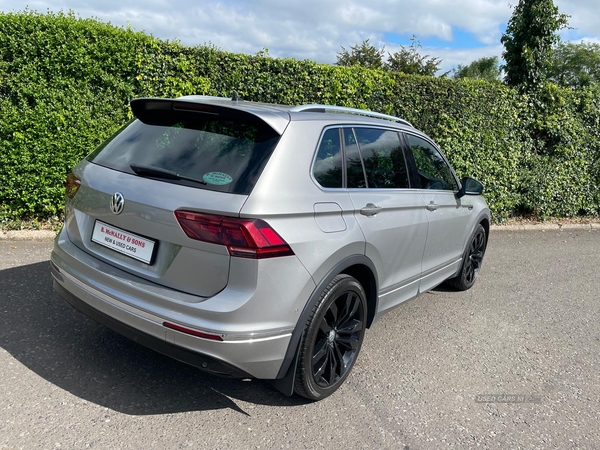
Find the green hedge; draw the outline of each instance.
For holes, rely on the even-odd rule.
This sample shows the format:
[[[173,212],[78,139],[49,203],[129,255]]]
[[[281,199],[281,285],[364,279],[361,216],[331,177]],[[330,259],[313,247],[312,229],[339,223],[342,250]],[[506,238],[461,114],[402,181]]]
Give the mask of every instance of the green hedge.
[[[63,204],[63,179],[73,165],[125,122],[130,114],[128,103],[133,97],[146,96],[174,97],[187,94],[230,96],[234,90],[244,99],[283,104],[323,103],[370,109],[404,117],[439,142],[460,176],[471,175],[486,184],[485,194],[497,223],[515,214],[533,214],[542,217],[600,213],[600,177],[599,146],[600,90],[597,85],[580,91],[563,90],[550,85],[535,99],[524,97],[500,83],[413,76],[358,67],[346,68],[290,59],[275,59],[264,53],[252,56],[225,52],[210,46],[187,47],[91,19],[82,19],[70,14],[43,14],[27,11],[22,13],[0,14],[0,189],[0,221],[19,218],[45,218],[59,214]]]
[[[127,101],[136,95],[137,54],[154,40],[143,34],[121,29],[93,20],[82,20],[71,15],[27,13],[20,14],[0,14],[0,180],[0,218],[46,218],[56,214],[62,209],[65,176],[69,169],[125,121],[129,112]]]

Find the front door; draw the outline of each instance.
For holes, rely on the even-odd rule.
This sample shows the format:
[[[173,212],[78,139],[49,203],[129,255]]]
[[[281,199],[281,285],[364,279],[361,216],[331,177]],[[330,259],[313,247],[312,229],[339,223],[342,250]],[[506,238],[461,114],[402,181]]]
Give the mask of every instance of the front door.
[[[407,139],[413,155],[421,187],[420,192],[429,224],[429,231],[422,262],[423,277],[419,291],[424,292],[434,287],[455,274],[460,266],[464,249],[471,230],[473,220],[472,216],[473,206],[470,199],[466,197],[459,199],[455,195],[458,190],[458,183],[449,165],[437,148],[430,142],[420,137],[410,134],[406,134]]]

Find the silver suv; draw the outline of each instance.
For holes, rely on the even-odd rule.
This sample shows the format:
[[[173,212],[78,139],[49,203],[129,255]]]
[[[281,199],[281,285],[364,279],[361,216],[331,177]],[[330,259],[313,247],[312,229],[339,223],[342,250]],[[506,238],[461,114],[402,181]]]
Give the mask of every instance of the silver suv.
[[[344,382],[359,354],[366,329],[392,308],[446,281],[459,290],[469,289],[477,279],[486,247],[491,212],[481,196],[483,186],[471,178],[458,179],[444,156],[429,138],[402,119],[368,111],[321,105],[286,107],[212,97],[190,96],[176,99],[134,99],[130,105],[136,118],[79,163],[67,177],[65,225],[56,240],[51,259],[54,288],[72,305],[95,320],[148,347],[217,375],[268,379],[287,396],[294,392],[315,401],[331,394]]]

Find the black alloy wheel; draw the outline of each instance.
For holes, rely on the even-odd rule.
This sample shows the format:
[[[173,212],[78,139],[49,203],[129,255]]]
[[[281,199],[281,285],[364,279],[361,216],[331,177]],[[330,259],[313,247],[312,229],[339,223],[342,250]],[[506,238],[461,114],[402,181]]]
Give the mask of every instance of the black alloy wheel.
[[[306,325],[300,348],[299,362],[296,376],[295,389],[298,394],[313,400],[321,399],[331,394],[339,388],[349,374],[361,348],[366,327],[366,296],[364,290],[358,281],[350,276],[342,274],[335,277],[323,292]]]
[[[466,261],[467,264],[465,268],[465,281],[468,283],[473,284],[478,276],[483,260],[486,244],[485,230],[481,226],[481,229],[476,230],[476,234],[473,236]]]

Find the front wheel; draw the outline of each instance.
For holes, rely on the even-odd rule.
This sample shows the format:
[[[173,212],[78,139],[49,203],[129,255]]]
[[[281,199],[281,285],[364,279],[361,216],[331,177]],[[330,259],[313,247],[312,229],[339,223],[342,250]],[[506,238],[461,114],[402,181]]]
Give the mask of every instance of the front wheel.
[[[305,326],[304,334],[299,349],[299,358],[294,389],[299,395],[312,400],[318,400],[327,397],[337,390],[348,376],[357,358],[363,341],[366,325],[367,304],[364,289],[356,279],[348,275],[342,274],[335,277],[324,290]]]
[[[461,269],[457,276],[448,280],[448,284],[457,289],[463,291],[470,289],[474,284],[480,271],[487,244],[487,235],[484,227],[479,223],[475,229],[465,250]]]

